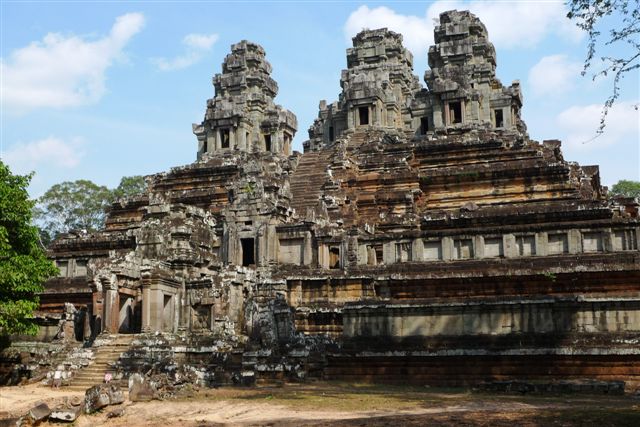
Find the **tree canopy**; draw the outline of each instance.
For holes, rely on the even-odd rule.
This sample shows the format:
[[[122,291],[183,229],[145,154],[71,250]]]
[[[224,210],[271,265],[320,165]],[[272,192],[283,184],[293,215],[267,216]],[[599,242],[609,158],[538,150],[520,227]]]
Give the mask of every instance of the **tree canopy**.
[[[42,283],[48,278],[58,273],[57,269],[51,261],[47,259],[43,247],[40,242],[37,228],[31,224],[34,201],[29,200],[27,189],[32,175],[25,176],[13,175],[6,165],[0,160],[0,335],[19,334],[34,334],[38,329],[31,319],[33,312],[38,306],[37,294],[43,290]]]
[[[118,199],[132,196],[143,193],[147,187],[145,180],[143,176],[132,176],[130,177],[123,177],[120,182],[117,188],[114,189],[113,192],[114,197]]]
[[[627,197],[633,197],[640,198],[640,181],[621,180],[612,186],[610,191],[613,195],[617,195]]]
[[[122,177],[118,186],[114,190],[96,184],[88,180],[67,181],[54,185],[40,197],[34,210],[34,216],[39,227],[42,241],[47,244],[61,234],[74,230],[84,230],[89,232],[101,229],[104,225],[108,209],[114,200],[133,196],[145,192],[147,187],[143,176]]]
[[[596,133],[602,134],[606,125],[606,118],[609,111],[619,97],[621,81],[632,71],[640,68],[640,0],[569,0],[567,3],[569,7],[568,18],[576,21],[577,26],[588,33],[588,45],[582,73],[583,77],[591,70],[593,80],[602,77],[613,76],[613,85],[611,93],[604,103],[599,126]]]
[[[100,186],[88,180],[78,180],[73,182],[65,182],[52,186],[38,201],[35,212],[38,221],[42,228],[53,238],[62,233],[72,230],[80,230],[93,231],[101,228],[104,223],[106,212],[113,199],[113,192],[105,186]]]

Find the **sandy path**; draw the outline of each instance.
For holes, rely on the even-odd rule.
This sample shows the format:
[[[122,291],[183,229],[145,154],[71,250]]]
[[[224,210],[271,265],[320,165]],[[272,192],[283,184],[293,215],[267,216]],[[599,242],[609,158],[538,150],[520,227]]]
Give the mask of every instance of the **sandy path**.
[[[206,400],[178,401],[125,402],[121,407],[125,408],[124,416],[108,419],[106,414],[117,407],[109,407],[100,413],[81,416],[74,425],[80,427],[117,426],[179,426],[183,427],[196,426],[214,426],[218,425],[231,426],[264,425],[295,426],[309,425],[326,422],[374,417],[421,415],[440,413],[451,413],[482,410],[492,410],[486,404],[442,405],[401,410],[341,411],[329,409],[319,410],[300,409],[263,401],[249,402],[242,400]],[[25,413],[38,403],[45,402],[51,406],[70,396],[83,396],[83,393],[54,389],[37,384],[32,385],[0,388],[0,412],[17,416]],[[500,410],[516,410],[529,409],[529,405],[513,402],[507,409],[502,404]]]
[[[135,426],[213,426],[217,425],[232,426],[272,425],[283,426],[295,426],[314,425],[320,422],[361,419],[375,417],[396,417],[415,416],[442,413],[451,413],[473,411],[488,411],[497,410],[518,411],[532,409],[530,405],[515,403],[506,405],[502,404],[493,408],[483,404],[450,405],[406,410],[355,411],[344,412],[329,410],[302,410],[270,403],[225,400],[221,401],[196,401],[192,402],[172,401],[137,403],[126,404],[125,415],[119,418],[107,419],[105,414],[81,417],[75,425],[79,427],[108,426],[114,427]]]
[[[38,403],[43,402],[50,404],[60,401],[69,396],[79,396],[83,397],[85,393],[74,391],[70,391],[63,388],[59,389],[55,389],[37,384],[32,384],[23,386],[0,387],[0,413],[4,412],[13,415],[22,415]]]

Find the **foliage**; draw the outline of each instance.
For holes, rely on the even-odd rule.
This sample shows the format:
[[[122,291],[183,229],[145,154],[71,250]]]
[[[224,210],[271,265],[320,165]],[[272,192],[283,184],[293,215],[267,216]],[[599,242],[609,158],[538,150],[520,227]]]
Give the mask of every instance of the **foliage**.
[[[13,175],[6,165],[0,160],[0,335],[19,334],[34,334],[38,328],[30,319],[34,310],[39,306],[37,294],[43,290],[42,283],[48,278],[58,273],[57,269],[46,257],[35,226],[31,225],[33,201],[29,200],[27,190],[31,176]]]
[[[614,195],[618,195],[626,197],[633,197],[640,198],[640,181],[621,180],[614,184],[611,188],[610,192]]]
[[[123,177],[120,182],[117,188],[113,190],[114,198],[118,199],[123,198],[129,197],[140,194],[145,192],[147,188],[147,185],[143,176],[133,176],[129,177]]]
[[[46,246],[60,234],[75,230],[95,231],[103,227],[108,208],[114,200],[133,196],[145,192],[148,187],[143,176],[122,177],[118,187],[112,190],[104,186],[100,186],[88,180],[79,180],[72,182],[67,181],[53,186],[39,199],[34,211],[34,216],[40,228],[40,238]]]
[[[45,233],[48,233],[49,237],[54,238],[59,234],[73,230],[95,231],[103,226],[107,209],[110,205],[114,197],[113,192],[104,186],[100,186],[88,180],[78,180],[73,182],[65,182],[52,186],[43,196],[38,199],[38,204],[34,212],[35,216]]]
[[[601,52],[602,67],[592,73],[592,80],[613,74],[613,86],[611,94],[604,103],[599,126],[596,132],[599,135],[603,133],[608,112],[620,95],[620,82],[630,72],[640,67],[640,0],[568,0],[569,11],[567,17],[576,21],[576,25],[588,33],[588,48],[582,73],[583,77],[591,69],[595,68],[596,52]],[[604,41],[601,38],[603,31],[607,34]]]

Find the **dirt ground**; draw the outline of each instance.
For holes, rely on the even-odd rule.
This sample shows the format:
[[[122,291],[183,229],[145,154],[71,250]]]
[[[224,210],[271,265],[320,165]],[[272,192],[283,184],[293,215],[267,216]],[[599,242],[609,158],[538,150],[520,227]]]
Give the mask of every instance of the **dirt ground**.
[[[133,403],[128,401],[121,405],[108,407],[93,415],[81,415],[73,425],[78,427],[111,426],[179,426],[183,427],[220,426],[463,426],[640,426],[640,399],[629,396],[585,396],[577,395],[529,396],[481,393],[458,389],[437,389],[393,386],[328,383],[253,388],[227,388],[190,390],[175,398],[162,401],[140,402]],[[66,397],[82,394],[35,385],[0,388],[0,418],[23,414],[40,401],[53,406]],[[107,418],[108,413],[120,407],[124,408],[124,415],[116,418]]]

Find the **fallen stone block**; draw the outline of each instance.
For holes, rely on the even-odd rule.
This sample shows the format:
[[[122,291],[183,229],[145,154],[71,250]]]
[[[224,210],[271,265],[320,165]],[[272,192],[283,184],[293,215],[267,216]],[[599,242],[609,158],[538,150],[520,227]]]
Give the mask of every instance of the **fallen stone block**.
[[[62,422],[71,422],[75,421],[80,414],[82,409],[82,406],[71,406],[69,407],[63,406],[57,408],[53,410],[49,416],[49,420],[52,420]]]
[[[46,419],[50,415],[51,411],[50,407],[45,403],[41,403],[34,407],[29,410],[28,416],[34,423],[38,423]]]
[[[149,401],[156,398],[157,394],[155,389],[148,380],[139,374],[132,374],[129,379],[129,399],[133,402]]]
[[[106,406],[124,402],[124,394],[117,385],[109,384],[101,384],[92,387],[87,390],[85,394],[85,412],[88,414],[92,413]]]

